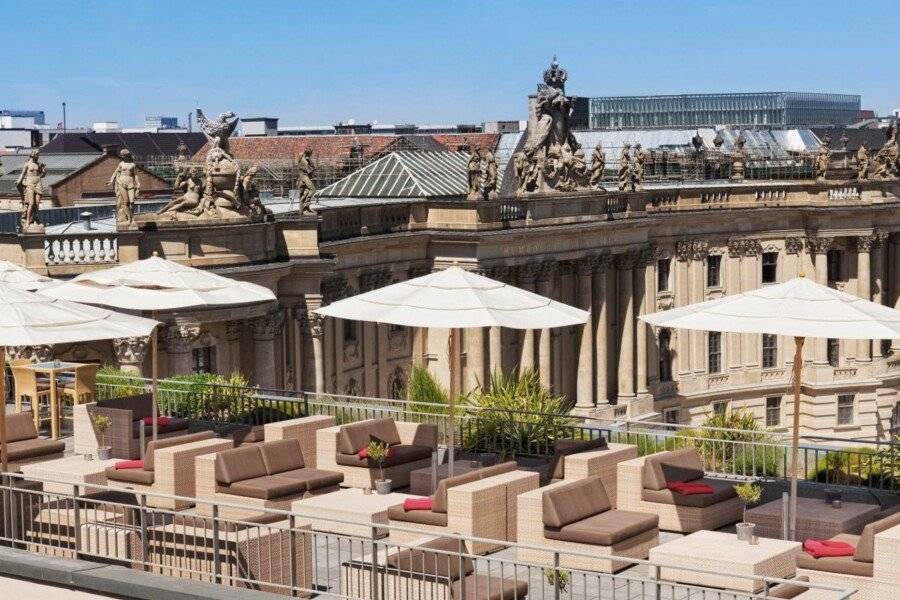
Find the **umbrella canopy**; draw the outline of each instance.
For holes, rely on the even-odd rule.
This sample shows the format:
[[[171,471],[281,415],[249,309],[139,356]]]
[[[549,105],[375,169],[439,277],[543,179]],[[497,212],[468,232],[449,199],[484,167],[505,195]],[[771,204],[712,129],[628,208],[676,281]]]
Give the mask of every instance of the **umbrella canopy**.
[[[501,326],[516,329],[541,329],[583,324],[589,319],[589,313],[525,290],[453,266],[446,269],[338,301],[314,311],[324,316],[353,320],[368,321],[415,327],[457,328]]]
[[[0,260],[0,284],[2,284],[19,290],[32,291],[40,289],[57,284],[57,282],[50,278],[36,273],[20,265],[4,260]]]
[[[107,269],[84,273],[67,282],[42,290],[42,294],[52,297],[128,310],[159,311],[256,303],[276,300],[274,293],[269,289],[252,283],[239,281],[154,256],[147,259],[136,261]]]
[[[711,331],[746,333],[765,333],[799,337],[858,339],[890,339],[900,337],[900,311],[856,297],[814,282],[804,277],[798,277],[784,283],[766,286],[755,290],[669,310],[641,316],[646,323],[656,326]]]

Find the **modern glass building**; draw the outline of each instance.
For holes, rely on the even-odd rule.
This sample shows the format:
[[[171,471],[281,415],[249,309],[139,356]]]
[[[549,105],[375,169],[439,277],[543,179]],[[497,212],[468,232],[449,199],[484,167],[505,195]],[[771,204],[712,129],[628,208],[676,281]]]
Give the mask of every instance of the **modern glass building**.
[[[739,126],[793,127],[801,126],[846,125],[859,120],[860,95],[821,93],[781,92],[754,93],[599,97],[590,98],[590,125],[592,129],[629,128]]]

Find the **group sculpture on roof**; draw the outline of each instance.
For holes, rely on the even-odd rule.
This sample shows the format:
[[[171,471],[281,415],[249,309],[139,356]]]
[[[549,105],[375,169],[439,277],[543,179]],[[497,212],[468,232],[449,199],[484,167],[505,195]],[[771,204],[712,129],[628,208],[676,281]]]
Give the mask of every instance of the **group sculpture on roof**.
[[[467,162],[468,193],[467,200],[494,200],[498,198],[497,190],[498,178],[498,166],[494,153],[489,149],[482,152],[475,148],[470,150],[470,156]]]

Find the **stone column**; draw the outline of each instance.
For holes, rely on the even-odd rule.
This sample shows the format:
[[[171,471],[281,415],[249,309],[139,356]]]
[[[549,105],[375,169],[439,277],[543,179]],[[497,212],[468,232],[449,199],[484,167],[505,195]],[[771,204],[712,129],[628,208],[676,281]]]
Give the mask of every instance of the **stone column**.
[[[494,374],[502,372],[503,368],[502,351],[503,347],[502,336],[502,330],[499,326],[489,327],[489,368],[488,379]]]
[[[229,373],[238,372],[244,373],[242,366],[241,346],[240,344],[243,334],[244,320],[233,320],[225,323],[225,336],[227,347],[227,366]]]
[[[891,265],[890,288],[893,300],[892,304],[896,310],[900,310],[900,233],[894,233],[892,237],[891,250]],[[893,354],[900,354],[900,337],[892,341],[891,350]]]
[[[857,260],[857,295],[864,300],[871,300],[872,297],[871,292],[870,252],[876,240],[876,236],[861,236],[856,238]],[[872,341],[867,339],[861,339],[857,341],[857,362],[871,362],[871,347]]]
[[[276,356],[274,339],[276,332],[280,326],[281,318],[280,312],[272,312],[254,319],[251,323],[254,343],[254,384],[264,388],[273,388],[276,384]]]
[[[484,344],[485,341],[484,328],[468,328],[464,330],[464,334],[466,357],[466,369],[467,379],[465,391],[475,390],[479,384],[484,384],[486,379],[485,374],[485,367]]]
[[[698,239],[691,242],[689,270],[690,274],[690,300],[691,304],[705,301],[705,260],[708,254],[708,242]],[[706,372],[706,332],[697,330],[689,330],[690,341],[691,369],[694,373],[702,374]]]
[[[168,357],[168,376],[192,373],[193,365],[191,352],[193,343],[200,335],[200,325],[173,324],[167,326],[165,333],[166,349]]]
[[[648,329],[646,323],[636,317],[636,391],[638,395],[648,394]],[[647,268],[654,255],[653,251],[649,249],[641,252],[635,273],[634,287],[634,301],[637,315],[639,316],[647,313],[647,285],[646,278]]]
[[[609,371],[609,298],[608,291],[610,287],[611,259],[609,255],[598,256],[595,265],[595,270],[593,280],[593,312],[596,316],[594,340],[595,350],[595,367],[596,379],[595,404],[608,404],[610,394],[608,377]]]
[[[520,372],[528,370],[534,371],[535,367],[534,357],[535,351],[535,330],[528,329],[523,331],[519,365]],[[537,272],[537,266],[533,264],[528,264],[519,268],[518,273],[518,279],[519,287],[526,290],[534,291],[534,279]]]
[[[675,308],[690,305],[690,287],[689,268],[692,255],[692,241],[678,241],[675,246],[676,255],[674,288],[675,292]],[[686,375],[691,372],[690,351],[691,353],[690,334],[686,331],[676,333],[673,329],[673,336],[676,340],[675,345],[675,365],[673,370],[680,375]]]
[[[112,342],[116,360],[121,370],[139,376],[143,376],[143,364],[148,352],[150,345],[150,337],[130,337],[113,339]]]
[[[808,253],[812,256],[815,271],[814,276],[816,283],[823,285],[827,285],[828,281],[827,266],[827,255],[833,244],[833,238],[808,236],[806,240],[806,245]],[[816,338],[813,343],[814,349],[813,362],[817,365],[828,365],[827,344],[827,339],[821,338]]]
[[[538,353],[538,370],[541,383],[548,389],[553,389],[551,355],[552,331],[548,328],[540,330]],[[547,262],[543,264],[538,275],[537,293],[548,298],[552,296],[553,284],[553,277],[555,268],[555,264]]]
[[[633,287],[634,269],[636,258],[632,252],[616,256],[616,263],[619,281],[620,327],[620,340],[618,370],[618,402],[623,403],[633,399],[635,394],[634,389],[634,310]]]
[[[741,266],[742,246],[739,240],[729,240],[728,245],[728,260],[726,264],[726,275],[727,279],[726,294],[731,295],[736,294],[741,292]],[[727,333],[727,358],[729,370],[740,370],[742,366],[741,357],[741,334],[737,333]]]
[[[741,261],[741,273],[742,291],[752,291],[761,286],[761,273],[760,258],[762,251],[761,243],[757,240],[751,239],[743,240],[744,251]],[[741,345],[742,363],[745,367],[758,368],[761,363],[761,334],[752,333],[741,335]]]
[[[594,363],[593,312],[587,322],[581,329],[581,336],[579,348],[576,389],[576,408],[590,408],[594,406]],[[591,313],[593,304],[593,273],[595,261],[594,257],[585,257],[577,262],[577,287],[578,307]]]
[[[325,356],[323,339],[324,335],[324,318],[317,314],[309,314],[306,320],[306,324],[311,342],[312,353],[314,369],[314,391],[318,394],[325,394]]]
[[[886,233],[876,230],[873,234],[873,241],[871,254],[872,268],[872,279],[871,300],[878,304],[884,304],[887,298],[886,287],[885,248],[888,236]],[[883,349],[882,340],[872,340],[873,355],[880,358],[884,356]]]

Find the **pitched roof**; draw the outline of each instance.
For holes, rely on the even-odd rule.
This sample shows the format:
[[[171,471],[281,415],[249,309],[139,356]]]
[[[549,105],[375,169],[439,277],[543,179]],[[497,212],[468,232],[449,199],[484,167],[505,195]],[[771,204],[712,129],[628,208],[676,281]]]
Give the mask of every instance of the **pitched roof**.
[[[467,164],[470,154],[461,152],[443,151],[439,152],[392,152],[317,192],[317,198],[430,198],[454,196],[464,196],[467,192]]]
[[[93,153],[41,154],[40,159],[46,166],[45,174],[42,182],[47,191],[58,182],[68,177],[74,173],[101,159],[104,154]],[[2,175],[0,175],[0,196],[19,196],[16,182],[23,166],[28,159],[28,153],[2,156]]]
[[[862,143],[865,143],[869,151],[876,151],[882,147],[886,140],[886,129],[880,129],[854,128],[832,127],[825,127],[821,128],[812,128],[813,133],[821,140],[827,136],[831,137],[830,148],[838,151],[841,147],[840,137],[846,133],[848,151],[856,153]]]
[[[351,149],[355,143],[361,144],[364,158],[383,153],[391,144],[397,141],[398,136],[388,135],[317,135],[313,136],[268,136],[234,137],[229,140],[229,147],[236,160],[296,160],[297,156],[307,148],[311,147],[315,156],[323,160],[349,158]],[[208,142],[202,146],[194,155],[195,160],[203,160],[209,148]]]
[[[104,146],[112,145],[129,149],[138,162],[150,156],[178,156],[178,145],[183,142],[187,146],[189,154],[193,154],[206,143],[206,137],[202,132],[188,133],[159,133],[139,132],[131,133],[113,132],[105,133],[88,132],[84,133],[65,133],[57,136],[41,148],[41,154],[82,152],[101,152]]]

